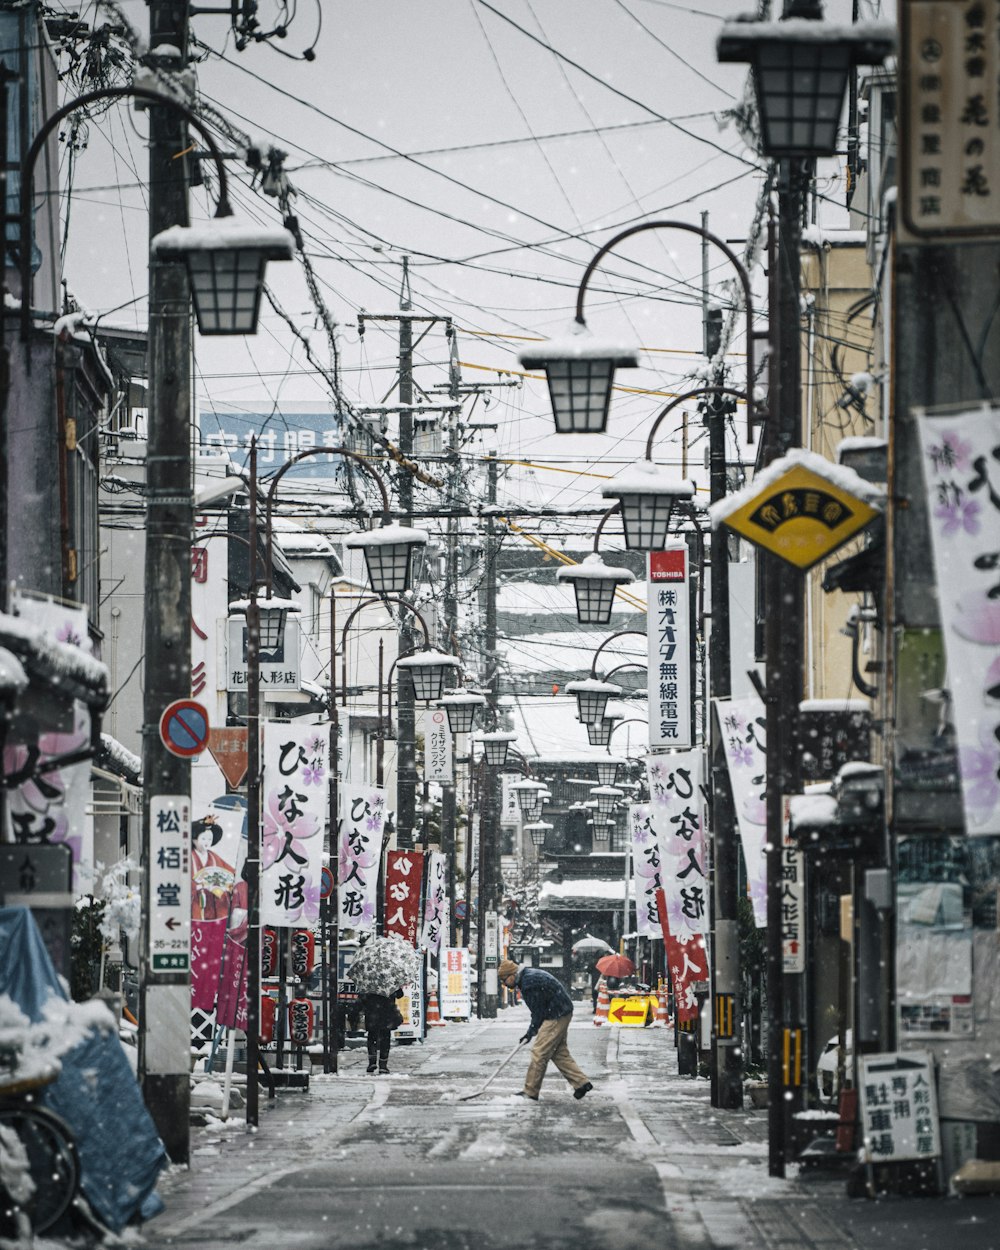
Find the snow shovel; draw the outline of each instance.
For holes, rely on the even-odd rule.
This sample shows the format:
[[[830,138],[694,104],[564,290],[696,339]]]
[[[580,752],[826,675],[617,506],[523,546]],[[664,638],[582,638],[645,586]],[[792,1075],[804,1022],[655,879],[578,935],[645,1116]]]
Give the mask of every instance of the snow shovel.
[[[484,1093],[500,1073],[515,1056],[520,1049],[523,1043],[519,1040],[515,1047],[506,1058],[504,1058],[493,1073],[482,1086],[481,1088],[471,1094],[460,1097],[457,1101],[465,1101],[470,1100]]]

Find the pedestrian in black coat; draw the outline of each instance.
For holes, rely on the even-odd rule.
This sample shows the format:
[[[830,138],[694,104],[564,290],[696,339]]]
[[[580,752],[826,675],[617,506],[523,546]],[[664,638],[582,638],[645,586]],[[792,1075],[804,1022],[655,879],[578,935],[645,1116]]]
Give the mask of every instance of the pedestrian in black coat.
[[[391,1032],[402,1024],[403,1018],[395,1001],[403,993],[400,986],[390,996],[367,992],[359,995],[359,1005],[364,1012],[367,1035],[368,1065],[367,1070],[369,1074],[375,1073],[377,1064],[379,1074],[389,1074],[388,1057],[391,1045]]]

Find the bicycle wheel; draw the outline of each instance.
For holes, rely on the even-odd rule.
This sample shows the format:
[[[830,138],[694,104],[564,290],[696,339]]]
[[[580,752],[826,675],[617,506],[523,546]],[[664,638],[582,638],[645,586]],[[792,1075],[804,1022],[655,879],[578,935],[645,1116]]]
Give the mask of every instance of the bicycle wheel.
[[[28,1106],[0,1107],[0,1124],[12,1128],[17,1134],[25,1149],[34,1190],[25,1208],[34,1231],[41,1233],[52,1227],[69,1208],[76,1194],[79,1181],[79,1163],[71,1131],[61,1118],[44,1107]]]

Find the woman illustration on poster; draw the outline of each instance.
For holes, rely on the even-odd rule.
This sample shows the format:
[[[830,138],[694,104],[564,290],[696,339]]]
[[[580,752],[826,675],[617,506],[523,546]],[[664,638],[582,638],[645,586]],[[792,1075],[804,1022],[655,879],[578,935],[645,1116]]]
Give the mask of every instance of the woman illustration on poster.
[[[191,862],[192,882],[192,920],[226,919],[229,913],[231,895],[235,880],[235,869],[213,849],[223,836],[222,826],[214,816],[210,815],[193,822]]]

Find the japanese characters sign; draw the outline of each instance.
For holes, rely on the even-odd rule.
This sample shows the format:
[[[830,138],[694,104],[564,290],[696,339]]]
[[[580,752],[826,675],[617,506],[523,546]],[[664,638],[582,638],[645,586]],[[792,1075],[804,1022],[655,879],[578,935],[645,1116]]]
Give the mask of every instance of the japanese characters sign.
[[[661,888],[661,862],[658,842],[648,803],[630,805],[629,825],[632,849],[632,860],[635,879],[636,929],[641,936],[661,936],[659,921],[656,905],[656,891]]]
[[[782,856],[781,911],[783,962],[783,972],[796,974],[805,972],[805,863],[804,854],[796,849],[789,836],[789,803],[786,798],[784,806],[784,834]]]
[[[505,773],[501,775],[501,800],[500,825],[507,828],[518,828],[520,824],[520,808],[513,785],[523,779],[519,775]]]
[[[747,885],[757,927],[766,927],[766,869],[765,852],[766,830],[766,753],[765,710],[762,701],[753,697],[740,700],[714,700],[715,712],[718,717],[724,741],[729,778],[748,878]]]
[[[260,923],[281,926],[297,926],[318,921],[324,826],[328,804],[328,733],[325,727],[266,721],[264,728],[264,755],[260,906]]]
[[[317,447],[341,447],[345,438],[343,419],[322,402],[300,401],[293,406],[257,405],[251,402],[236,407],[218,403],[198,413],[202,446],[215,451],[225,450],[234,462],[247,469],[250,439],[256,435],[259,471],[270,472],[285,465],[300,452]],[[310,456],[295,467],[295,476],[330,480],[343,475],[343,457]]]
[[[442,937],[442,931],[447,924],[447,893],[445,856],[439,852],[431,852],[428,857],[426,896],[421,944],[430,952],[436,954],[440,948]]]
[[[908,1051],[896,1053],[861,1055],[860,1060],[860,1106],[864,1144],[874,1162],[929,1159],[940,1154],[941,1149],[933,1066],[929,1052]]]
[[[649,721],[649,746],[654,749],[660,747],[685,748],[692,744],[691,689],[691,629],[687,547],[682,545],[649,554],[649,598],[647,622],[649,676],[648,693]]]
[[[342,816],[339,852],[339,882],[338,905],[339,924],[342,929],[372,930],[376,921],[376,898],[379,863],[382,852],[385,817],[385,797],[383,788],[375,786],[348,786],[342,789]]]
[[[696,986],[709,980],[709,972],[707,952],[703,936],[678,936],[672,931],[664,891],[660,890],[656,893],[657,908],[666,949],[668,967],[673,988],[677,1022],[687,1022],[698,1017],[697,991]]]
[[[447,712],[440,709],[428,709],[424,715],[424,777],[425,781],[451,782],[454,776],[453,757],[453,737],[449,725]]]
[[[397,850],[388,852],[386,866],[385,931],[387,936],[395,933],[412,945],[417,946],[423,867],[423,857],[421,853],[410,850]]]
[[[273,651],[262,650],[260,656],[260,690],[265,699],[270,691],[298,690],[300,686],[300,624],[291,614],[286,621],[283,639],[280,645]],[[248,681],[247,628],[245,619],[233,617],[228,623],[228,652],[227,691],[232,692],[246,692]]]
[[[904,0],[901,9],[900,207],[904,227],[918,242],[1000,234],[1000,0]]]
[[[149,897],[148,944],[148,971],[153,974],[188,974],[190,966],[191,890],[189,859],[191,832],[191,801],[188,795],[153,795],[150,799]]]
[[[1000,835],[1000,408],[972,410],[952,417],[923,415],[918,422],[928,496],[928,512],[952,707],[951,720],[955,727],[967,834]]]
[[[444,949],[441,968],[441,986],[440,1009],[442,1017],[468,1019],[471,1013],[471,966],[468,948],[449,948]]]
[[[676,938],[690,938],[704,933],[708,926],[709,892],[705,876],[704,853],[703,800],[701,790],[702,767],[700,751],[648,755],[645,759],[650,791],[649,813],[661,861],[660,874],[671,934]]]

